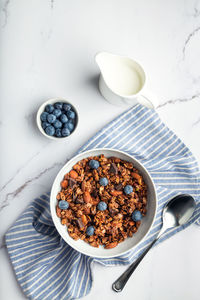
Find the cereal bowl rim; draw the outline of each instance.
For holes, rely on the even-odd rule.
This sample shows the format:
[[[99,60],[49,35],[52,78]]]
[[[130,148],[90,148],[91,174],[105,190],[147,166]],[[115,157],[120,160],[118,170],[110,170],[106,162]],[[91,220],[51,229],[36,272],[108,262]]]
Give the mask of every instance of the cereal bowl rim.
[[[65,242],[73,248],[79,252],[85,255],[98,258],[111,258],[123,255],[132,250],[137,246],[142,243],[150,231],[153,225],[156,216],[157,208],[157,195],[155,185],[149,173],[143,165],[143,164],[136,159],[132,156],[122,151],[109,148],[96,148],[80,153],[73,157],[61,168],[56,177],[53,183],[50,196],[50,209],[53,222],[58,232]],[[118,157],[127,157],[128,161],[132,162],[145,179],[148,180],[147,188],[150,189],[151,203],[153,207],[153,211],[149,212],[150,216],[150,220],[148,220],[148,224],[145,225],[147,228],[144,233],[140,238],[138,235],[138,241],[132,246],[126,246],[128,240],[130,245],[132,239],[140,232],[140,228],[145,221],[146,216],[144,217],[142,222],[137,232],[133,236],[126,239],[116,247],[111,249],[104,249],[101,245],[99,249],[91,246],[87,243],[81,240],[76,241],[72,239],[69,235],[67,231],[67,227],[61,224],[60,219],[56,214],[56,205],[57,201],[56,196],[60,189],[60,184],[63,179],[64,175],[70,171],[73,165],[82,159],[92,156],[97,156],[103,154],[107,157],[111,156]],[[125,249],[118,250],[122,243]],[[108,152],[110,153],[110,155],[104,154]],[[125,160],[127,158],[121,158]],[[148,198],[147,207],[149,200]],[[148,215],[148,209],[147,212]]]
[[[77,109],[75,108],[73,104],[72,104],[66,99],[62,97],[55,97],[57,98],[53,98],[49,99],[41,104],[38,109],[37,112],[36,116],[36,120],[37,126],[40,132],[46,137],[52,140],[57,140],[62,141],[72,136],[72,135],[75,131],[77,128],[79,120]],[[47,135],[41,125],[41,122],[40,117],[41,113],[45,111],[44,109],[47,104],[53,104],[57,102],[61,102],[66,103],[71,105],[73,109],[76,114],[76,121],[74,129],[70,135],[65,137],[60,137],[51,136]]]

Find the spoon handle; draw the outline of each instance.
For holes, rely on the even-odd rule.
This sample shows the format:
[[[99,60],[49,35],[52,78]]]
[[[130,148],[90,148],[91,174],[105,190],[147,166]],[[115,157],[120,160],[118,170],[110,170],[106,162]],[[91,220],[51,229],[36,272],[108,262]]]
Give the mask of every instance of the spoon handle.
[[[147,247],[147,249],[141,254],[143,255],[139,256],[137,260],[131,264],[125,272],[113,283],[112,288],[115,292],[121,292],[132,274],[135,270],[144,257],[155,243],[158,240],[159,236]]]

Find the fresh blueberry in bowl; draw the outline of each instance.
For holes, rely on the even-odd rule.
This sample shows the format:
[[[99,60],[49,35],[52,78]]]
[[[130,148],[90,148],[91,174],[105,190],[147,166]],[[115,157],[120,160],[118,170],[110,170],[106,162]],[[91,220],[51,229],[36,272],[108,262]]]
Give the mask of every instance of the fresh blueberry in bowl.
[[[62,123],[58,120],[56,119],[54,123],[53,124],[54,128],[56,128],[57,129],[62,127]]]
[[[72,106],[70,104],[66,103],[64,103],[63,106],[63,111],[67,112],[67,111],[72,109]]]
[[[70,119],[75,119],[75,112],[71,110],[68,110],[67,113],[67,117]]]
[[[49,126],[51,125],[47,122],[42,122],[42,128],[44,129],[48,126]]]
[[[43,112],[40,116],[41,121],[46,122],[47,120],[48,113],[47,112]]]
[[[52,113],[54,109],[54,106],[51,104],[47,104],[45,108],[45,111],[48,113]]]
[[[63,123],[67,123],[68,121],[68,119],[66,115],[65,114],[61,114],[60,119],[61,122]]]
[[[67,121],[69,122],[65,123],[63,127],[69,129],[69,130],[71,133],[74,129],[74,125],[71,121]]]
[[[61,132],[62,136],[65,137],[70,135],[70,133],[69,129],[65,128],[63,128]]]
[[[55,135],[57,137],[62,137],[61,129],[59,127],[57,130],[56,128]]]
[[[50,136],[53,136],[55,133],[55,129],[51,124],[49,127],[48,125],[45,129],[45,133]]]
[[[62,110],[63,104],[62,102],[57,102],[54,104],[54,108]]]
[[[56,120],[56,116],[52,114],[48,114],[47,117],[48,124],[49,122],[50,124],[55,122]]]
[[[56,116],[56,118],[60,117],[62,113],[63,112],[59,109],[54,109],[52,113],[52,114]]]
[[[39,109],[37,113],[37,124],[39,129],[43,135],[52,139],[57,139],[61,140],[70,136],[75,130],[77,126],[78,122],[78,115],[77,111],[73,105],[66,100],[61,98],[57,98],[55,99],[51,99],[42,104]]]

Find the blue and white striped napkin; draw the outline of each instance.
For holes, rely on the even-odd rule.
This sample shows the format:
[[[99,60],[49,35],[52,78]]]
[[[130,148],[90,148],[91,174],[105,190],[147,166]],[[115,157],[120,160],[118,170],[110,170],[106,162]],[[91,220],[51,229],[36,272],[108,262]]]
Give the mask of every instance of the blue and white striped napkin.
[[[160,241],[161,242],[186,227],[190,224],[195,222],[200,226],[200,175],[197,163],[190,151],[173,132],[166,127],[160,119],[156,112],[139,105],[136,105],[118,117],[101,130],[80,149],[80,152],[94,148],[104,147],[122,150],[132,155],[142,163],[148,169],[155,183],[158,196],[158,209],[155,221],[151,230],[144,242],[140,244],[132,251],[120,257],[107,259],[96,259],[81,254],[66,244],[61,238],[53,225],[49,208],[49,194],[43,195],[32,202],[21,216],[6,234],[6,243],[9,255],[18,281],[24,293],[28,298],[40,300],[74,299],[87,295],[91,288],[92,284],[92,279],[91,266],[94,261],[98,262],[106,266],[113,266],[117,264],[128,264],[134,261],[145,249],[156,236],[161,226],[161,215],[163,207],[168,200],[179,193],[187,193],[193,196],[197,202],[197,206],[196,210],[188,224],[178,229],[172,229],[166,232]]]

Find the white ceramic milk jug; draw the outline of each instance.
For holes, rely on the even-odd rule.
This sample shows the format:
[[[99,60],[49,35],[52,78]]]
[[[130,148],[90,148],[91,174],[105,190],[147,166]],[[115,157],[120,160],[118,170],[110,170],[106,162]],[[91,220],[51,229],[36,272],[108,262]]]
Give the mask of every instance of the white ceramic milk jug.
[[[112,104],[117,105],[133,105],[139,103],[149,108],[156,108],[158,102],[155,96],[144,94],[143,95],[146,79],[145,73],[142,67],[135,61],[127,57],[117,55],[106,52],[99,52],[95,57],[96,62],[100,68],[99,89],[101,93],[106,100]]]

